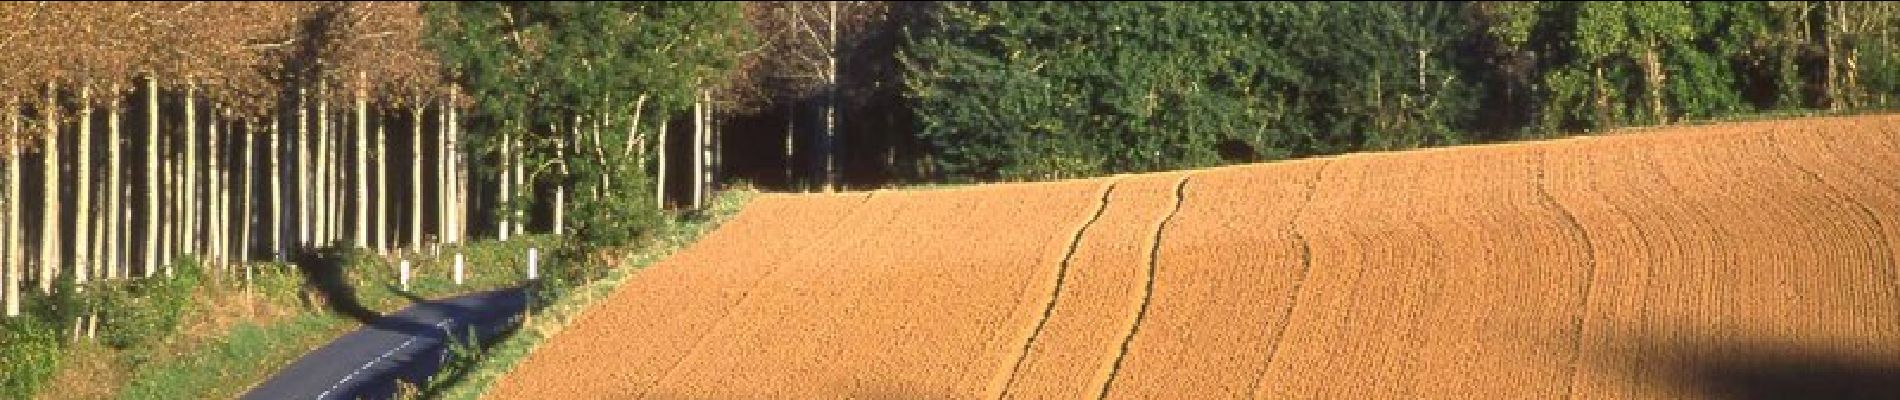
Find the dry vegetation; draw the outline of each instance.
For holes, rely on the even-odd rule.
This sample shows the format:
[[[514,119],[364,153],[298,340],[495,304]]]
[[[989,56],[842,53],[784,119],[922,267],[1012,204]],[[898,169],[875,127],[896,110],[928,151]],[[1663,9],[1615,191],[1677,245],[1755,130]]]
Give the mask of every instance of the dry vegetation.
[[[631,280],[526,359],[489,394],[496,398],[603,397],[1111,397],[1544,398],[1571,396],[1665,398],[1765,393],[1746,381],[1785,379],[1818,395],[1870,388],[1854,370],[1891,371],[1900,361],[1900,265],[1900,115],[1721,124],[1645,133],[1436,150],[1362,154],[1278,163],[1051,183],[993,185],[930,191],[765,197],[707,239]],[[1811,365],[1794,378],[1773,375],[1773,365]]]

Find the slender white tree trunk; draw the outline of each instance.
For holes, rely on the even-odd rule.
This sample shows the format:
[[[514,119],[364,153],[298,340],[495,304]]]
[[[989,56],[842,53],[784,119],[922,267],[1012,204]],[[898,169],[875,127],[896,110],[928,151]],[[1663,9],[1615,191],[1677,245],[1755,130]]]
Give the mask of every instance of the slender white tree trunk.
[[[107,154],[107,191],[104,195],[106,199],[106,221],[101,229],[106,232],[100,262],[105,269],[105,278],[120,278],[121,274],[118,253],[119,240],[122,229],[121,201],[122,195],[120,142],[121,142],[121,93],[114,84],[112,105],[109,109]],[[154,141],[148,148],[148,155],[154,155],[158,152]],[[152,163],[148,162],[148,174],[153,172]]]
[[[49,84],[46,91],[44,103],[46,136],[44,140],[43,157],[43,172],[41,233],[38,245],[40,255],[38,266],[40,278],[39,283],[42,294],[51,295],[54,278],[61,265],[59,258],[61,249],[59,216],[60,212],[59,171],[60,167],[59,156],[56,92],[56,85]]]
[[[411,181],[409,193],[410,206],[407,215],[409,229],[410,251],[419,251],[423,248],[422,229],[422,223],[424,212],[422,208],[424,193],[422,149],[422,109],[421,105],[414,105],[410,111],[412,124],[410,180]]]
[[[145,183],[147,191],[145,211],[144,247],[148,250],[146,258],[156,258],[156,251],[160,244],[152,239],[158,235],[159,198],[155,194],[162,190],[169,192],[179,190],[175,186],[168,189],[160,188],[157,163],[161,160],[159,148],[160,138],[158,124],[159,109],[156,76],[148,76],[146,82],[146,123],[148,144]],[[144,277],[151,277],[156,269],[149,262],[141,272]],[[132,221],[129,214],[123,219],[115,218],[114,225],[118,226],[123,222]],[[129,261],[131,255],[129,251],[120,260]],[[128,228],[126,248],[130,249]],[[170,253],[170,246],[166,244],[165,249]],[[170,235],[170,230],[166,229],[166,234]],[[130,269],[128,261],[125,269]],[[165,218],[168,222],[174,218]],[[170,168],[170,162],[165,165]]]
[[[330,241],[348,246],[344,232],[344,216],[348,216],[348,210],[344,210],[344,186],[350,183],[350,173],[343,168],[350,163],[350,159],[346,159],[350,153],[343,149],[350,141],[350,129],[344,125],[349,112],[338,112],[336,119],[336,125],[331,125],[331,183],[329,187],[332,202],[328,209],[331,215],[330,226],[325,228],[331,235]]]
[[[389,253],[390,234],[392,230],[389,227],[391,218],[389,212],[388,172],[389,162],[388,156],[389,138],[387,134],[386,123],[378,124],[374,141],[376,164],[373,169],[375,170],[375,199],[376,204],[373,222],[376,249],[382,253]]]
[[[73,251],[73,278],[76,290],[83,292],[92,273],[90,255],[93,249],[89,246],[92,202],[90,198],[91,180],[91,126],[93,108],[90,93],[90,84],[80,85],[80,110],[76,133],[75,184]]]
[[[705,90],[701,90],[699,98],[695,103],[694,114],[693,168],[692,209],[701,209],[704,203],[707,177],[707,166],[709,159],[708,141],[707,106],[709,96]]]
[[[272,259],[278,261],[282,261],[285,247],[284,238],[285,225],[283,223],[286,210],[283,205],[284,180],[285,170],[282,160],[283,154],[280,149],[280,139],[283,135],[280,118],[275,112],[270,119],[268,150],[268,168],[271,172],[271,181],[269,185],[270,195],[271,234],[270,239]]]
[[[4,259],[5,267],[5,285],[4,304],[5,314],[10,317],[17,316],[21,313],[20,297],[23,283],[24,247],[20,190],[21,183],[20,142],[24,136],[20,129],[21,119],[17,102],[9,97],[5,112],[9,122],[9,139],[6,143],[7,147],[5,194],[6,198],[4,221],[6,230]]]
[[[837,111],[839,100],[838,75],[839,75],[838,23],[839,1],[828,2],[829,13],[827,33],[829,45],[827,47],[830,52],[826,58],[828,65],[825,75],[827,94],[826,117],[826,192],[835,191],[839,189],[842,174],[838,164],[838,154],[842,145],[838,128],[840,119]]]
[[[450,95],[443,100],[443,104],[435,112],[435,160],[439,166],[435,172],[435,182],[441,186],[439,198],[441,205],[437,205],[437,236],[445,243],[459,243],[456,234],[456,183],[456,150],[450,149],[450,135],[454,135],[454,127],[448,123],[452,117],[452,104],[454,104],[454,89],[450,89]]]
[[[220,145],[220,117],[219,108],[215,105],[211,107],[207,128],[206,139],[207,145],[206,160],[207,172],[206,176],[207,186],[206,250],[205,257],[208,265],[214,265],[221,274],[224,270],[223,257],[225,253],[222,240],[224,230],[223,195],[221,188],[223,179],[220,169],[222,151]]]
[[[559,235],[565,234],[564,214],[567,178],[566,152],[570,141],[579,135],[567,136],[566,134],[579,129],[580,119],[577,115],[574,119],[574,123],[569,132],[559,132],[565,136],[556,143],[556,160],[559,164],[554,181],[554,195],[552,209],[552,234]]]
[[[356,94],[356,150],[354,159],[356,192],[354,208],[353,244],[358,247],[369,247],[373,244],[368,239],[369,186],[367,176],[368,125],[367,89],[363,85],[359,85]],[[364,75],[359,74],[359,80],[367,82]]]
[[[667,206],[666,202],[667,158],[668,150],[665,142],[669,132],[669,124],[665,121],[668,116],[662,115],[662,125],[656,133],[657,138],[656,145],[657,168],[655,188],[656,208],[664,210]]]
[[[346,218],[348,217],[347,200],[350,172],[348,166],[351,161],[348,157],[352,152],[348,151],[351,130],[346,124],[351,113],[344,111],[337,116],[338,123],[334,127],[332,146],[333,150],[331,167],[333,180],[329,187],[331,194],[331,225],[329,230],[332,234],[332,241],[339,242],[346,246],[351,246],[346,228]]]
[[[250,251],[253,247],[254,230],[252,228],[257,215],[254,205],[255,183],[255,139],[256,133],[255,124],[249,123],[247,118],[246,129],[242,135],[240,157],[233,166],[242,170],[242,189],[237,190],[240,211],[238,215],[238,222],[239,238],[235,241],[238,246],[236,251],[238,264],[243,265],[251,261]],[[247,275],[250,270],[246,269]]]
[[[447,104],[445,100],[437,112],[436,159],[436,183],[437,201],[435,205],[437,218],[437,242],[446,244],[454,243],[451,212],[453,199],[453,185],[450,169],[450,157],[451,153],[448,148]]]
[[[185,205],[183,225],[184,234],[179,237],[182,253],[187,255],[203,254],[205,238],[204,219],[209,191],[200,190],[209,182],[199,182],[199,169],[197,157],[197,128],[200,122],[197,116],[197,104],[195,96],[195,82],[188,82],[185,97],[184,151],[185,167],[182,175],[185,180],[180,188],[184,191],[180,202]],[[158,257],[152,249],[148,248],[145,259],[147,268],[152,268]],[[167,277],[171,276],[171,269],[168,265],[166,269]],[[197,261],[203,266],[205,260],[201,258]]]
[[[178,191],[182,190],[183,171],[178,160],[172,159],[177,151],[178,143],[177,138],[160,135],[159,140],[159,160],[161,177],[156,181],[147,181],[147,189],[158,194],[155,199],[163,208],[162,212],[146,214],[146,224],[159,225],[159,236],[157,251],[160,265],[169,268],[179,253],[177,243],[183,242],[182,218],[184,206]],[[133,256],[132,234],[128,228],[124,244],[123,242],[125,273],[129,275]],[[126,223],[133,223],[131,205],[129,201],[126,207]],[[152,277],[157,271],[148,269],[141,272],[143,277]],[[139,239],[151,243],[149,237]],[[128,196],[131,189],[128,185]]]
[[[451,88],[443,110],[446,115],[445,123],[448,140],[446,148],[450,170],[453,197],[447,215],[450,221],[449,235],[455,243],[461,243],[466,239],[467,227],[468,184],[465,157],[460,145],[460,128],[457,109],[455,101],[457,94],[456,89]]]
[[[330,135],[329,122],[330,116],[327,105],[327,98],[319,97],[317,101],[315,138],[316,149],[312,152],[316,156],[312,184],[314,188],[312,203],[313,214],[311,224],[314,240],[318,246],[328,245],[331,239],[328,228],[329,220],[330,156]]]
[[[504,133],[502,138],[501,159],[502,166],[498,182],[499,189],[497,206],[512,206],[511,192],[513,169],[508,165],[514,160],[511,153],[513,142],[508,133]],[[498,240],[506,241],[513,232],[513,226],[511,222],[514,218],[512,212],[500,213],[498,224]]]
[[[298,91],[296,141],[296,149],[293,157],[296,163],[297,223],[297,243],[308,247],[312,241],[311,226],[312,205],[311,166],[310,162],[312,137],[309,120],[309,101],[306,90],[300,87]]]
[[[526,146],[525,139],[521,134],[512,138],[515,142],[514,159],[511,163],[514,170],[512,176],[514,189],[520,193],[521,197],[532,197],[533,193],[524,173]],[[533,203],[529,201],[524,201],[523,206],[515,209],[514,216],[514,234],[518,236],[525,234],[525,228],[527,224],[526,211],[526,206]]]

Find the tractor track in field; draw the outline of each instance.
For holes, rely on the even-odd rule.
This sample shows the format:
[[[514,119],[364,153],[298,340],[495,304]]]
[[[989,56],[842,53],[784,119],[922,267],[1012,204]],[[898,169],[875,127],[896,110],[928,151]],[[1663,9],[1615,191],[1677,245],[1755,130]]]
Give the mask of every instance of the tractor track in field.
[[[1141,323],[1147,315],[1154,291],[1156,272],[1159,261],[1162,237],[1169,224],[1179,212],[1184,199],[1184,191],[1193,174],[1183,174],[1174,186],[1174,199],[1171,209],[1156,225],[1149,253],[1141,300],[1133,322],[1128,329],[1128,333],[1122,340],[1117,354],[1109,370],[1107,378],[1098,392],[1097,399],[1106,398],[1114,383],[1136,335],[1139,334]]]
[[[1085,234],[1099,221],[1107,207],[1118,180],[1110,180],[1102,192],[1098,202],[1090,217],[1077,228],[1069,241],[1063,257],[1058,265],[1053,287],[1040,315],[1034,326],[1028,339],[1017,356],[1009,373],[1009,377],[1002,389],[997,393],[998,398],[1005,397],[1014,383],[1037,340],[1041,335],[1060,298],[1068,271],[1078,248]]]
[[[1257,397],[1259,389],[1278,352],[1287,328],[1287,323],[1293,312],[1298,306],[1304,284],[1311,272],[1312,260],[1312,251],[1309,241],[1299,228],[1298,223],[1300,217],[1311,204],[1324,179],[1326,169],[1338,159],[1327,159],[1322,162],[1308,182],[1300,205],[1289,219],[1285,229],[1293,236],[1298,244],[1301,264],[1299,272],[1293,283],[1287,298],[1288,304],[1278,318],[1280,322],[1267,342],[1268,346],[1267,355],[1252,380],[1247,391],[1251,397]]]
[[[1546,208],[1553,210],[1559,214],[1565,227],[1574,234],[1581,243],[1585,258],[1585,263],[1577,309],[1579,310],[1570,329],[1572,337],[1571,356],[1565,376],[1564,399],[1574,398],[1574,382],[1582,355],[1586,320],[1590,318],[1590,302],[1594,293],[1597,263],[1594,244],[1588,230],[1583,227],[1573,212],[1565,207],[1549,192],[1548,183],[1549,159],[1549,148],[1539,150],[1535,180],[1536,192]]]
[[[1671,127],[1635,134],[1331,157],[1209,169],[830,197],[826,195],[775,195],[672,258],[634,276],[497,382],[492,398],[645,397],[672,398],[1055,398],[1249,397],[1288,398],[1782,398],[1785,393],[1863,393],[1900,399],[1900,384],[1866,378],[1900,367],[1900,223],[1892,215],[1900,206],[1900,115]],[[1802,386],[1805,392],[1759,386],[1762,379]]]

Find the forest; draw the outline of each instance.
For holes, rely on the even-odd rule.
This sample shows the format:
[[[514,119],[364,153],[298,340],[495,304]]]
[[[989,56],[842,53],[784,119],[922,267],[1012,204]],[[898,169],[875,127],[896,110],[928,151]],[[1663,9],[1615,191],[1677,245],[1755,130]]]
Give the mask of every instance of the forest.
[[[659,219],[699,207],[726,183],[746,182],[776,191],[851,190],[914,184],[1042,180],[1211,166],[1353,152],[1479,143],[1753,116],[1891,110],[1900,99],[1900,3],[1828,1],[1647,2],[847,2],[0,2],[0,216],[0,257],[6,317],[34,313],[36,303],[104,281],[164,278],[182,257],[203,261],[211,273],[242,275],[248,262],[281,261],[299,249],[339,246],[388,253],[534,233],[564,235],[603,248],[634,243]]]

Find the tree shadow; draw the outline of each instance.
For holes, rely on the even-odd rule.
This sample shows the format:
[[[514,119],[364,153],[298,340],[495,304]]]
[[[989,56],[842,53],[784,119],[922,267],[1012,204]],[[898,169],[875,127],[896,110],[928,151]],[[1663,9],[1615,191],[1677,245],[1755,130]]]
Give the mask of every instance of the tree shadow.
[[[306,288],[316,291],[324,300],[325,307],[335,314],[349,318],[363,325],[372,325],[384,318],[381,314],[362,304],[349,280],[345,267],[347,263],[348,254],[346,250],[333,247],[320,249],[297,248],[288,259],[303,278]]]
[[[1900,360],[1879,357],[1866,353],[1849,352],[1844,349],[1817,349],[1765,343],[1730,342],[1677,348],[1690,357],[1667,366],[1678,374],[1675,383],[1707,398],[1745,400],[1772,399],[1900,399]]]

